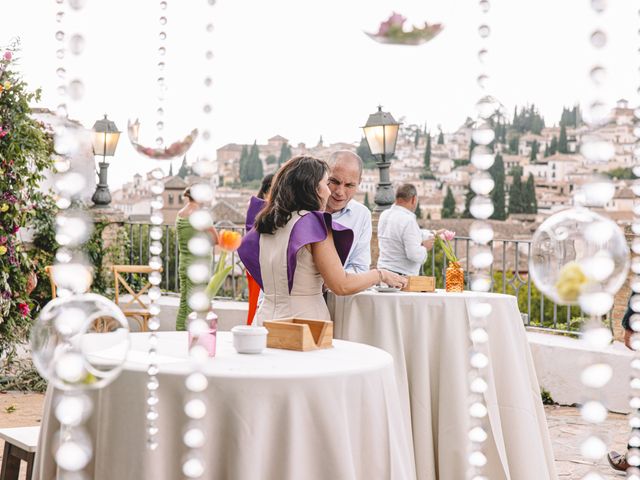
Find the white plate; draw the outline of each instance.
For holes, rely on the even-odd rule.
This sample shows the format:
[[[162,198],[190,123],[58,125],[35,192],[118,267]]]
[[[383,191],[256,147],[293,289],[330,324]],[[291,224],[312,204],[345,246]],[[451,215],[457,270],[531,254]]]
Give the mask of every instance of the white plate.
[[[378,292],[382,293],[399,292],[401,289],[397,287],[381,286],[374,286],[373,289]]]

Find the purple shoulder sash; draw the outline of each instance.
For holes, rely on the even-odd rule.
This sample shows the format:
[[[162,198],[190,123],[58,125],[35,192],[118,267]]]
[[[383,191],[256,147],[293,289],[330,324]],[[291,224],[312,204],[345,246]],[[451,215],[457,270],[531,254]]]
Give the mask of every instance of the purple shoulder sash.
[[[333,241],[343,266],[347,258],[354,238],[352,230],[332,221],[331,215],[325,212],[313,211],[302,216],[296,223],[292,229],[287,250],[287,269],[289,292],[292,290],[295,271],[297,264],[297,252],[306,245],[322,241],[327,237],[329,227],[333,233]],[[248,208],[246,225],[252,227],[245,236],[238,251],[239,256],[248,271],[263,289],[263,284],[259,262],[260,254],[260,235],[253,227],[256,215],[263,208],[265,201],[253,197]]]

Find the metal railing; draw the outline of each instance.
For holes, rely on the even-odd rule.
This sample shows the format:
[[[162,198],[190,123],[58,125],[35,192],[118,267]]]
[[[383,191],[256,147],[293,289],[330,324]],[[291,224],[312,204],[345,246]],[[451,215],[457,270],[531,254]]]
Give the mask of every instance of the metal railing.
[[[528,266],[531,254],[531,242],[526,240],[498,240],[491,241],[490,245],[494,258],[490,271],[491,279],[491,291],[516,296],[524,324],[530,328],[567,334],[578,334],[584,317],[583,313],[576,307],[558,305],[538,291],[528,274]],[[179,248],[174,225],[164,225],[162,257],[164,264],[163,279],[160,286],[167,292],[180,292],[179,267]],[[147,264],[149,259],[149,224],[139,223],[128,223],[127,227],[129,235],[128,257],[130,264]],[[248,295],[244,266],[234,251],[229,260],[234,267],[220,293],[220,297],[238,300],[246,300]],[[436,288],[444,288],[446,277],[447,259],[442,250],[434,246],[423,268],[423,274],[436,277]],[[453,240],[454,249],[465,271],[465,287],[469,290],[469,275],[473,250],[471,238],[459,237]],[[237,231],[244,235],[245,228],[240,226],[216,225],[217,227]],[[611,316],[607,315],[607,322],[611,329]]]

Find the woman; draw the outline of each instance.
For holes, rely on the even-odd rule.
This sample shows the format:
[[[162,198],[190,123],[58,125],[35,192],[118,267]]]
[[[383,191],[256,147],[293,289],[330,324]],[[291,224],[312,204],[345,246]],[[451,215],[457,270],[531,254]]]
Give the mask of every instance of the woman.
[[[274,175],[275,174],[269,174],[264,177],[263,178],[259,192],[257,194],[258,199],[262,199],[266,200],[269,194],[271,187]]]
[[[324,211],[330,192],[328,185],[328,167],[325,162],[310,156],[297,156],[285,163],[277,173],[273,181],[268,201],[261,206],[260,200],[254,198],[248,214],[250,220],[261,207],[255,220],[254,227],[245,237],[239,251],[239,255],[246,267],[264,291],[264,299],[256,315],[258,325],[264,321],[291,317],[330,320],[330,315],[322,294],[323,283],[337,295],[354,294],[382,282],[394,287],[402,287],[407,284],[405,278],[389,271],[376,269],[360,274],[347,274],[342,266],[348,254],[353,238],[353,231],[331,222],[331,215]]]
[[[187,274],[188,267],[193,263],[196,258],[207,261],[209,265],[213,262],[211,253],[206,257],[197,257],[190,252],[188,246],[189,241],[198,231],[190,224],[189,217],[192,213],[202,208],[200,204],[194,200],[191,194],[191,187],[189,186],[184,191],[182,196],[187,202],[183,208],[178,212],[176,220],[176,228],[179,252],[179,271],[178,271],[180,282],[180,304],[176,321],[176,330],[186,330],[186,319],[191,310],[188,305],[188,301],[193,285]],[[207,230],[211,237],[213,246],[218,243],[218,233],[213,225]]]

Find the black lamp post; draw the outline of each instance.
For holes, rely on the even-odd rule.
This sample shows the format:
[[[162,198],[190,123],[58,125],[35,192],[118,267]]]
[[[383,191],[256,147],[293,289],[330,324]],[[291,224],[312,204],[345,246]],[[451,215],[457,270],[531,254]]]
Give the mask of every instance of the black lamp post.
[[[111,195],[109,191],[107,180],[107,173],[109,165],[106,161],[106,156],[113,156],[116,149],[120,134],[114,122],[108,119],[106,113],[103,119],[96,121],[92,130],[92,135],[93,151],[94,155],[100,155],[104,158],[98,163],[99,167],[99,171],[98,175],[99,179],[98,184],[92,198],[95,207],[105,207],[109,205],[111,201]]]
[[[374,211],[380,212],[389,208],[394,203],[394,194],[389,175],[390,159],[394,153],[400,124],[394,119],[390,113],[382,111],[382,107],[378,105],[378,111],[370,115],[365,126],[362,127],[370,150],[372,155],[381,157],[377,164],[379,171],[379,182],[377,186],[374,200],[376,205]]]

